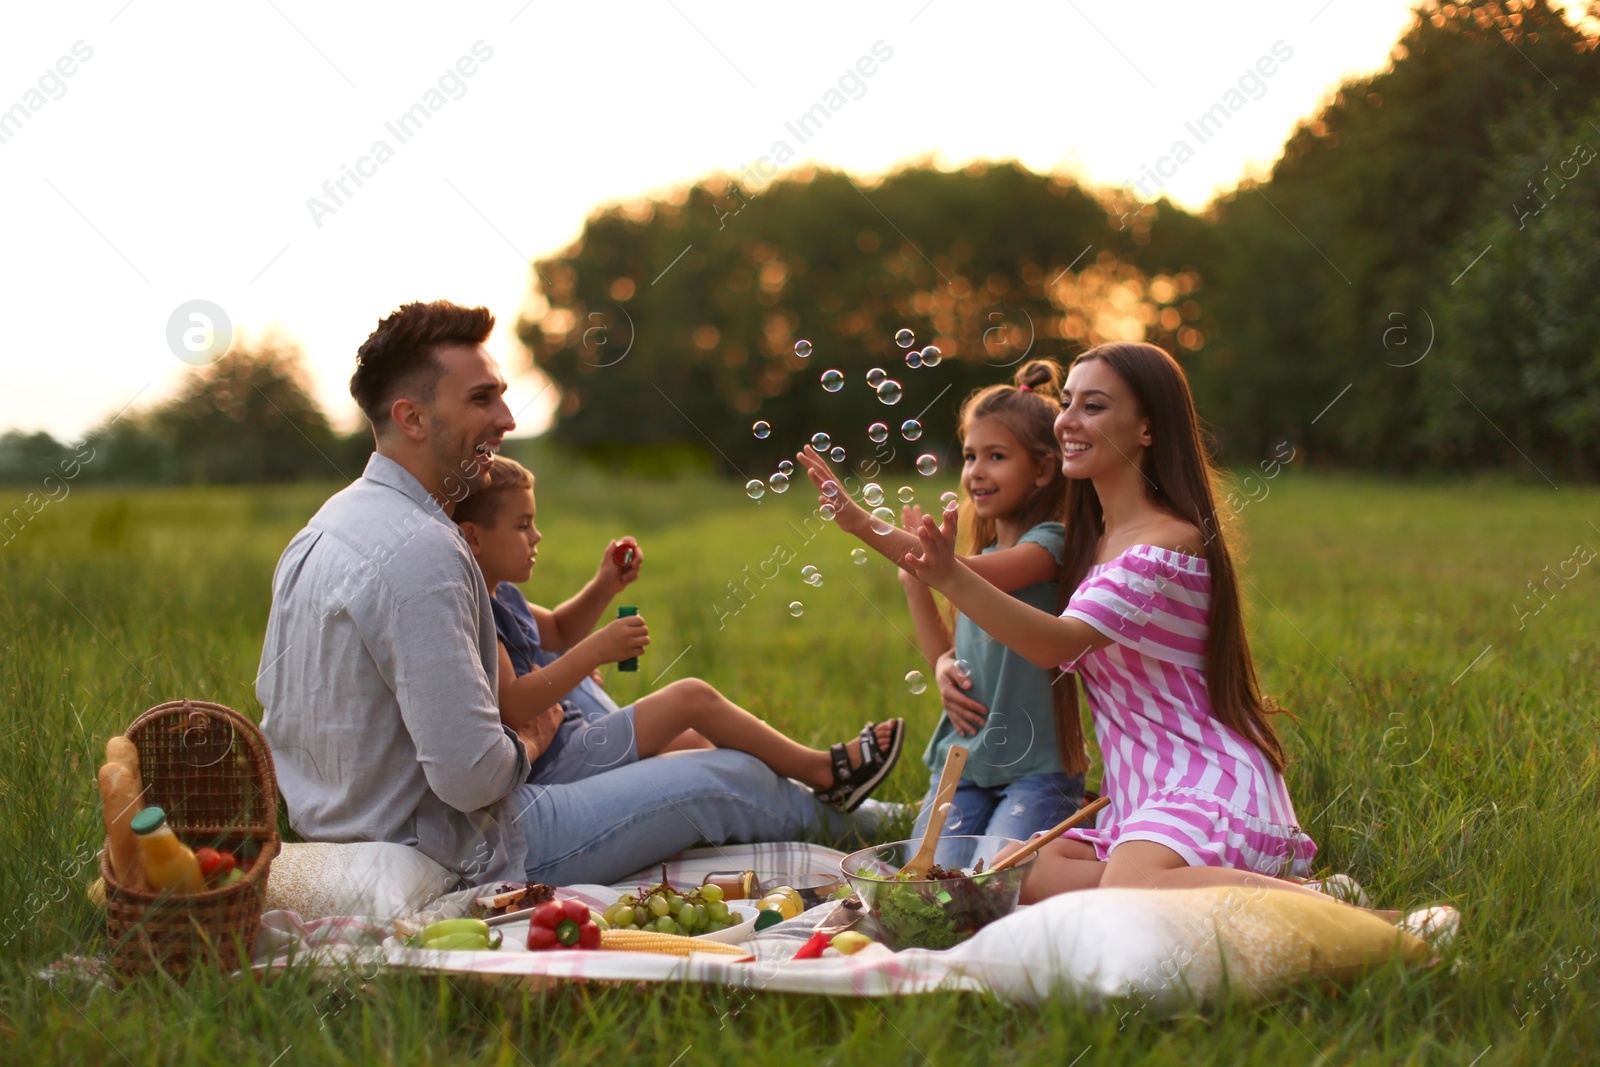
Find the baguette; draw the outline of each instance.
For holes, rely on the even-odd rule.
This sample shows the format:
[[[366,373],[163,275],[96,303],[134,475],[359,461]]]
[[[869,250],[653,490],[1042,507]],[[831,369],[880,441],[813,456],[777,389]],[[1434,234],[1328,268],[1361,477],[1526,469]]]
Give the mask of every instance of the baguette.
[[[120,763],[127,767],[131,774],[136,791],[142,794],[143,790],[138,751],[133,742],[122,734],[109,738],[106,744],[106,759],[108,763]]]
[[[120,884],[129,888],[142,889],[146,885],[137,838],[131,828],[132,817],[141,809],[142,801],[136,776],[122,762],[113,762],[102,765],[97,776],[104,809],[108,854],[113,875]]]

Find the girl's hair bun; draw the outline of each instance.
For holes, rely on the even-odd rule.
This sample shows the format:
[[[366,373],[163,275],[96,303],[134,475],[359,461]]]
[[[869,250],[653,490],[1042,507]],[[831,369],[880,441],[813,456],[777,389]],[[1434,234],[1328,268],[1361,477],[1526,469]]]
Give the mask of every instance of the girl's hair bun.
[[[1024,364],[1015,373],[1013,381],[1017,388],[1040,394],[1052,399],[1059,394],[1065,379],[1063,369],[1052,359],[1034,359]]]

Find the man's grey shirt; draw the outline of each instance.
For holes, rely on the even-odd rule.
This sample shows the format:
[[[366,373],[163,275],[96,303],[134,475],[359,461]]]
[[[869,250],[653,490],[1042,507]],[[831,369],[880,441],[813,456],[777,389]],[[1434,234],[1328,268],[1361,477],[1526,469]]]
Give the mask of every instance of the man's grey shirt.
[[[377,841],[409,845],[475,884],[500,879],[524,880],[526,848],[510,793],[527,778],[529,763],[521,740],[501,723],[497,703],[497,643],[488,589],[460,531],[420,483],[399,464],[375,452],[361,478],[331,497],[287,547],[274,574],[272,605],[256,689],[264,710],[263,725],[293,827],[308,840],[336,842]]]

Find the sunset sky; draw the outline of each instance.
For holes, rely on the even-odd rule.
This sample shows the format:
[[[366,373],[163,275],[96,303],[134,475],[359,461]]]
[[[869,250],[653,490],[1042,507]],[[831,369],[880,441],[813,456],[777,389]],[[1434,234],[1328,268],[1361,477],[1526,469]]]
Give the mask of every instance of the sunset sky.
[[[0,429],[43,429],[69,440],[128,406],[156,402],[188,369],[167,344],[169,318],[189,300],[211,301],[248,337],[272,327],[302,344],[318,398],[343,430],[358,422],[345,388],[355,349],[381,316],[403,301],[439,298],[490,305],[500,319],[491,347],[511,375],[523,433],[543,426],[551,397],[510,332],[529,295],[529,261],[567,246],[596,207],[745,168],[783,143],[795,153],[777,172],[817,163],[872,177],[914,160],[952,167],[976,159],[1009,159],[1102,186],[1152,185],[1155,165],[1182,139],[1194,153],[1160,179],[1167,194],[1192,209],[1271,163],[1297,119],[1309,115],[1343,78],[1380,69],[1410,18],[1406,0],[1313,0],[1309,2],[964,4],[949,0],[779,6],[668,0],[610,5],[518,0],[467,5],[320,5],[301,0],[248,0],[228,5],[114,0],[14,10],[1,43],[0,181],[8,211],[3,269],[11,321],[0,401]],[[1213,103],[1244,103],[1202,141],[1190,127]],[[827,123],[795,125],[816,104],[830,108]]]

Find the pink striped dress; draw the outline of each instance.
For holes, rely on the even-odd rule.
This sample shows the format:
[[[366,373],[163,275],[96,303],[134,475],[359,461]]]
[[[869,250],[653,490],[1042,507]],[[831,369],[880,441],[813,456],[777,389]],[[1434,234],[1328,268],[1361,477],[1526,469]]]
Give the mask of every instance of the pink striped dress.
[[[1105,771],[1101,791],[1111,802],[1092,826],[1069,830],[1066,835],[1092,844],[1103,861],[1120,841],[1150,840],[1171,848],[1191,865],[1224,866],[1279,876],[1304,877],[1317,846],[1300,828],[1283,779],[1253,743],[1211,716],[1206,680],[1205,655],[1211,580],[1206,558],[1138,544],[1111,561],[1093,566],[1062,614],[1093,626],[1114,641],[1061,666],[1080,675],[1089,699]]]

